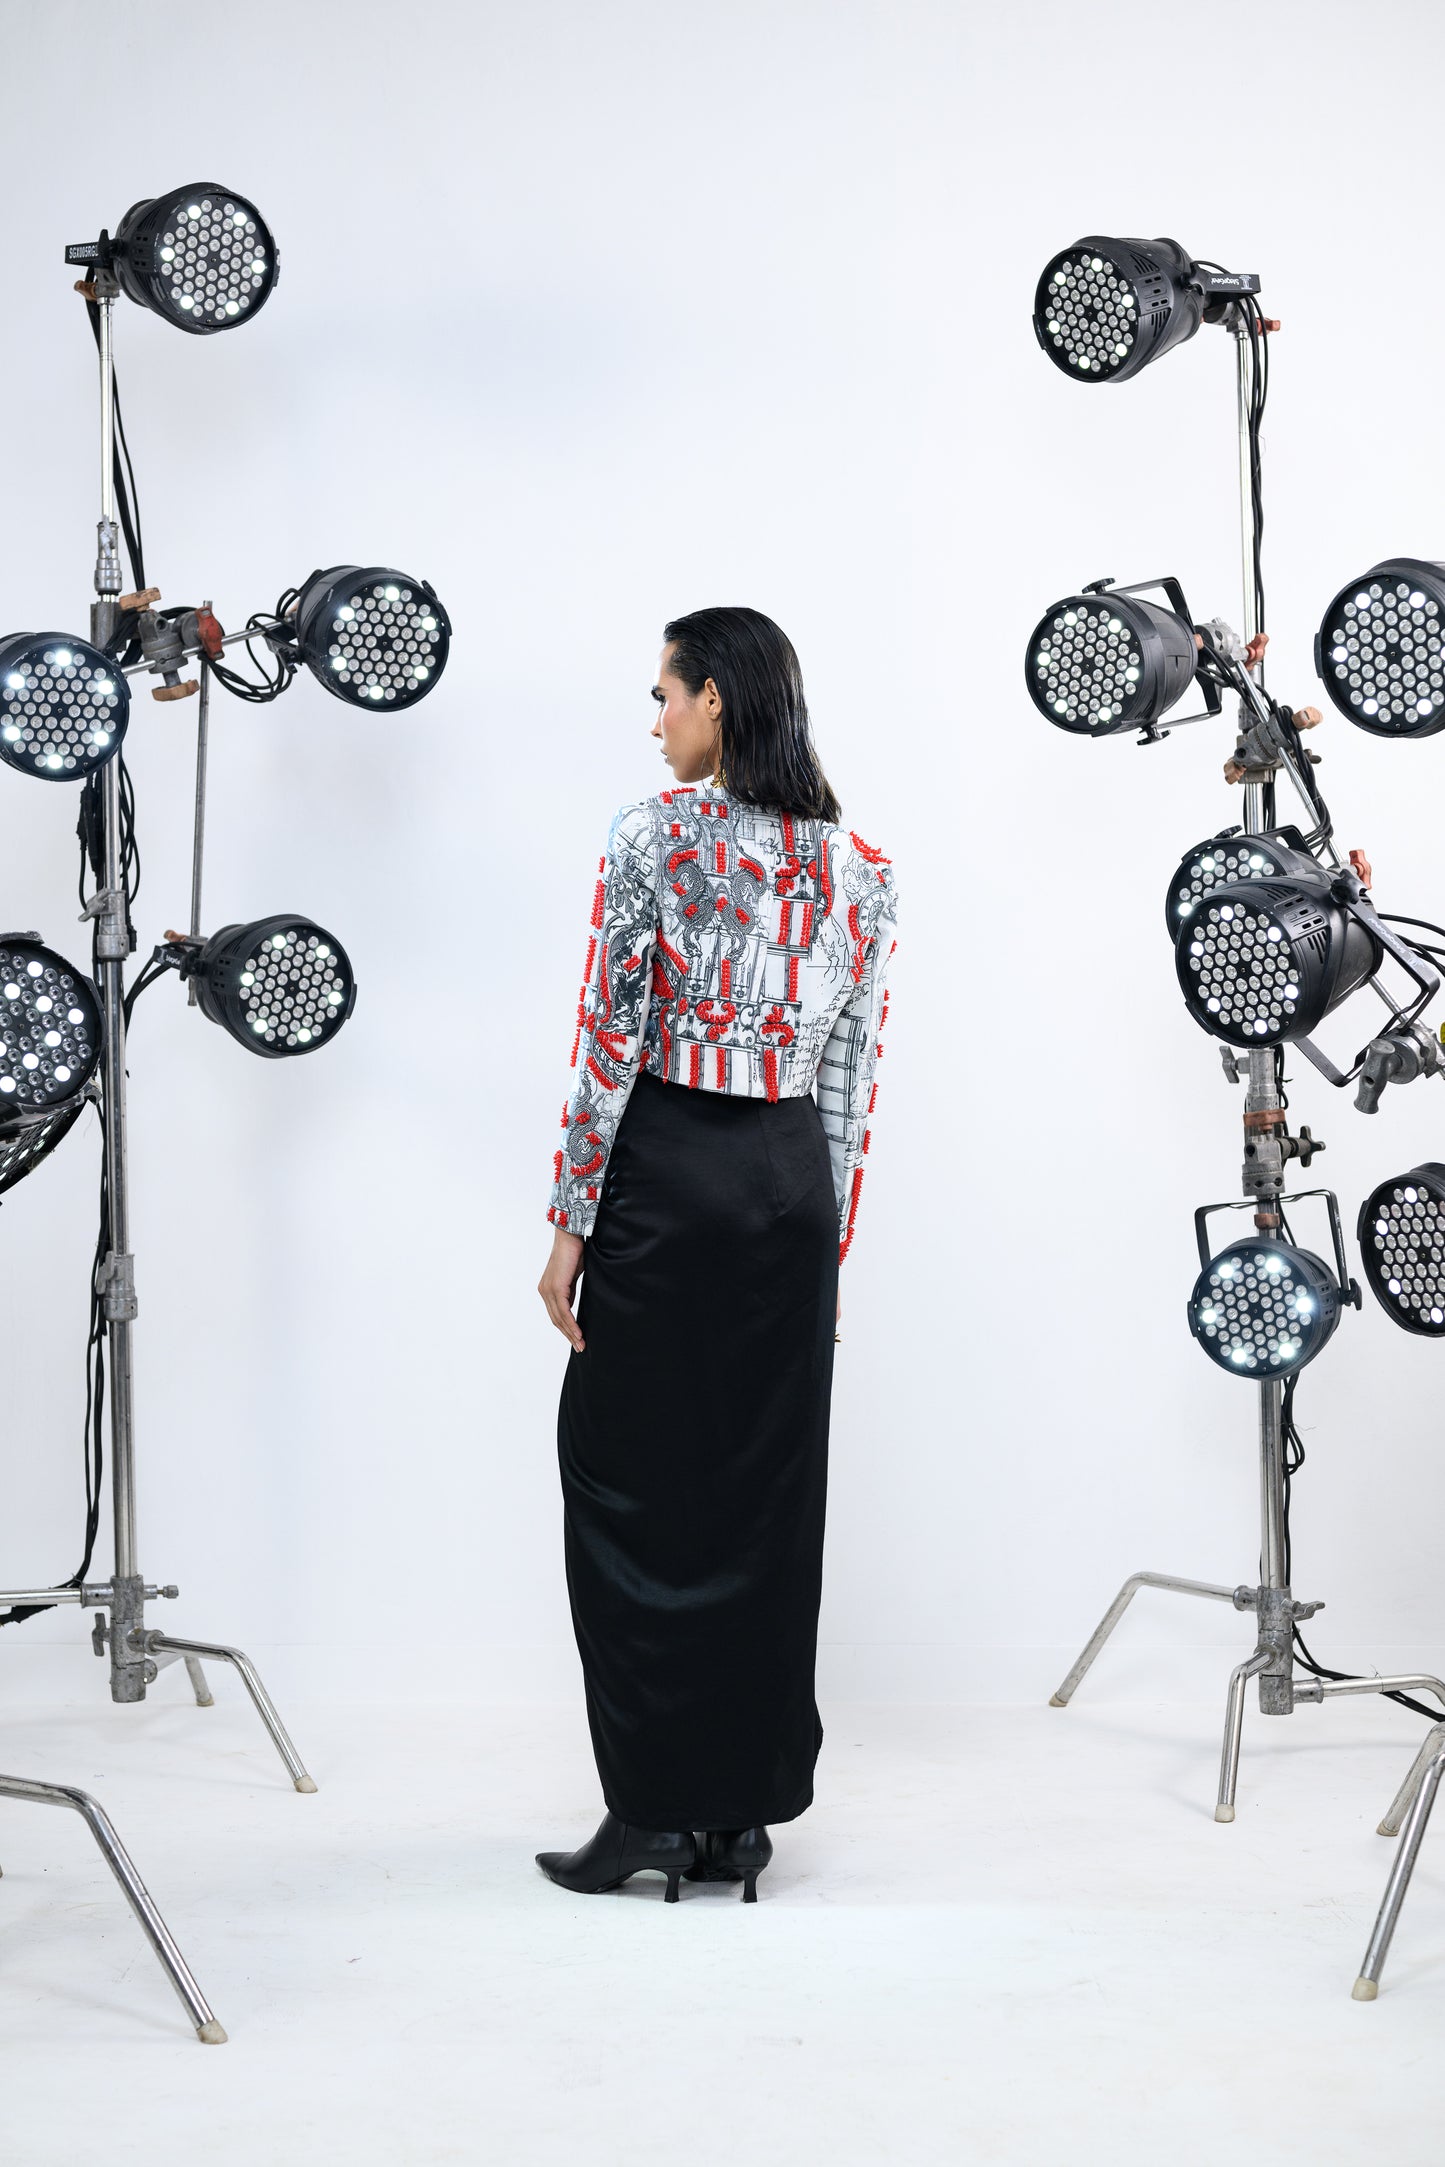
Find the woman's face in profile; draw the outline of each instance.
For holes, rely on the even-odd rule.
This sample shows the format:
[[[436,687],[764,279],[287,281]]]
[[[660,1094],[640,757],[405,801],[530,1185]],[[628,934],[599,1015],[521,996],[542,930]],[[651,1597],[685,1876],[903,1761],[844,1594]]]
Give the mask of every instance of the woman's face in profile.
[[[651,734],[659,741],[663,756],[678,783],[691,783],[713,774],[719,749],[720,695],[709,677],[695,696],[669,666],[672,649],[670,645],[662,650],[652,696],[658,707]]]

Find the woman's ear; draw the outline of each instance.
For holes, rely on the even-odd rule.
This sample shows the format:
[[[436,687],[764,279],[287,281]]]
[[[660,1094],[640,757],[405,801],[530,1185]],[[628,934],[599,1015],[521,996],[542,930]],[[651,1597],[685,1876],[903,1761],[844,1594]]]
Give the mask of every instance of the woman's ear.
[[[703,697],[708,718],[716,723],[722,712],[722,702],[720,693],[713,679],[709,677],[706,681],[703,690]]]

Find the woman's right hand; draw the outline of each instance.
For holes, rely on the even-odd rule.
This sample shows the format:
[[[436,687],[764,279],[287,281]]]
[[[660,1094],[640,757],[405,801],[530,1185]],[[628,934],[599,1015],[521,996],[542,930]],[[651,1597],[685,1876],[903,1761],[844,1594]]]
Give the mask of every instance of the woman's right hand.
[[[573,1311],[576,1282],[581,1269],[585,1244],[583,1238],[559,1228],[554,1231],[552,1250],[538,1285],[538,1290],[552,1322],[577,1353],[584,1351],[584,1342]]]

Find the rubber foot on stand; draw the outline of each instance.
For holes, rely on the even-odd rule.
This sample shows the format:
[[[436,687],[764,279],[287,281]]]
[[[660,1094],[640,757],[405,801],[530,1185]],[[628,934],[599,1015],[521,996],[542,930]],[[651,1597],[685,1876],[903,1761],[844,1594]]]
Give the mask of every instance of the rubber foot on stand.
[[[197,2027],[197,2036],[203,2044],[218,2044],[227,2043],[229,2037],[219,2021],[212,2020],[207,2023]]]
[[[1378,1982],[1362,1977],[1357,1978],[1352,1989],[1352,1999],[1359,2001],[1372,2001],[1378,1997]]]
[[[1235,1807],[1231,1804],[1220,1803],[1216,1805],[1214,1812],[1214,1820],[1219,1823],[1233,1823],[1235,1819]]]
[[[1069,1703],[1057,1694],[1053,1694],[1047,1704],[1051,1707],[1066,1707]]]
[[[1398,1834],[1398,1829],[1389,1827],[1386,1823],[1383,1822],[1377,1826],[1377,1834],[1388,1838],[1392,1838]]]
[[[307,1794],[316,1794],[318,1787],[314,1780],[308,1775],[304,1775],[295,1781],[295,1788],[298,1793]]]

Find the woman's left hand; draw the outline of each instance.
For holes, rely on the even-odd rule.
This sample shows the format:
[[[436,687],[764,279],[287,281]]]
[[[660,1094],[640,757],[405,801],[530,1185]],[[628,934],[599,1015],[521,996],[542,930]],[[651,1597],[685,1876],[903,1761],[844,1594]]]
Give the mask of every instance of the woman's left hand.
[[[585,1244],[583,1238],[556,1228],[551,1252],[538,1285],[538,1290],[552,1322],[578,1353],[584,1351],[584,1342],[573,1312],[576,1283],[581,1268]]]

